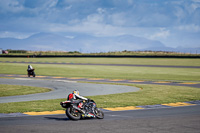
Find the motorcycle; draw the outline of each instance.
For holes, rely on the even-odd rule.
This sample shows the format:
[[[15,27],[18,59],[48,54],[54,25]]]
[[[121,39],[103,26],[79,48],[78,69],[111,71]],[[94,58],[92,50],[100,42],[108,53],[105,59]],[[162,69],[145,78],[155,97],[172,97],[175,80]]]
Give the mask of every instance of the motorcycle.
[[[27,70],[28,74],[28,78],[29,77],[32,75],[34,78],[36,76],[34,70],[35,69],[30,69],[32,70]]]
[[[92,100],[88,99],[87,101],[83,100],[68,100],[60,103],[60,105],[64,108],[66,108],[66,115],[69,119],[74,120],[79,120],[85,118],[94,118],[103,119],[104,117],[104,113],[100,109],[96,107],[96,103]]]

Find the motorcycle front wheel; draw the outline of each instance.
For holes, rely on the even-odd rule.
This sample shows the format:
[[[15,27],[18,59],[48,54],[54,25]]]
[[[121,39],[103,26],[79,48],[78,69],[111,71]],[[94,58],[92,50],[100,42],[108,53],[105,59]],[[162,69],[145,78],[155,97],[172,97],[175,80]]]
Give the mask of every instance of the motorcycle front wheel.
[[[102,112],[99,108],[95,108],[95,110],[94,110],[96,118],[101,119],[105,118],[104,117],[104,115],[103,110]]]
[[[80,112],[79,112],[75,109],[71,107],[70,107],[66,109],[66,114],[69,119],[74,120],[80,120],[81,119],[81,115]]]

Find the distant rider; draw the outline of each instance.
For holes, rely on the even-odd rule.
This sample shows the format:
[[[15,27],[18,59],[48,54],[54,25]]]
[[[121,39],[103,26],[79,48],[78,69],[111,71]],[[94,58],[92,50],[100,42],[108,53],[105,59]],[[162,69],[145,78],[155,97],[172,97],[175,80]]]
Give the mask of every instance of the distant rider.
[[[30,65],[28,65],[27,73],[28,71],[27,75],[28,73],[28,77],[30,77],[31,74],[34,78],[35,76],[34,68]]]

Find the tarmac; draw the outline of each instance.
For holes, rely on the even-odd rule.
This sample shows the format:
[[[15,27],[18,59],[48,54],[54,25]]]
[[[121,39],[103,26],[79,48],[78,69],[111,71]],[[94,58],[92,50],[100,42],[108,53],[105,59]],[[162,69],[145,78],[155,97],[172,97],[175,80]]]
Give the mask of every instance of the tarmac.
[[[80,94],[83,96],[88,96],[103,95],[120,93],[131,92],[139,91],[141,89],[136,87],[120,85],[98,84],[80,83],[73,81],[66,80],[52,79],[47,80],[35,78],[22,78],[8,79],[0,78],[0,84],[20,85],[29,86],[43,87],[52,89],[52,91],[44,93],[39,93],[26,95],[14,96],[0,97],[0,103],[19,102],[26,101],[43,100],[52,99],[67,98],[68,94],[72,93],[74,89],[75,90],[79,90]]]
[[[174,81],[154,81],[138,80],[133,80],[117,79],[111,79],[95,78],[87,78],[71,77],[64,77],[50,76],[46,76],[38,75],[34,78],[37,79],[47,79],[58,80],[66,82],[75,81],[75,82],[79,81],[88,82],[93,82],[116,83],[121,83],[138,84],[149,84],[164,85],[181,86],[186,86],[200,88],[200,83],[198,82],[186,81],[182,82]],[[27,77],[27,75],[8,74],[0,74],[0,77],[9,78],[17,78],[28,79],[32,79],[32,77],[30,78]]]
[[[20,85],[33,86],[51,88],[53,91],[42,93],[26,95],[14,96],[4,97],[0,97],[0,103],[17,102],[25,101],[42,100],[51,99],[66,98],[67,94],[71,93],[74,89],[78,89],[80,91],[81,95],[86,96],[103,95],[119,93],[132,92],[138,91],[141,89],[139,88],[121,85],[98,84],[83,83],[79,83],[76,81],[91,82],[101,82],[118,83],[141,84],[150,84],[165,85],[184,86],[188,86],[193,87],[200,88],[200,84],[196,82],[180,82],[158,81],[150,81],[134,80],[112,79],[89,78],[85,78],[69,77],[71,78],[64,77],[42,76],[37,76],[34,78],[32,77],[28,78],[27,75],[20,75],[0,74],[0,77],[4,77],[5,78],[0,78],[0,84],[7,84]],[[190,101],[188,102],[182,102],[162,104],[156,105],[134,106],[123,107],[111,108],[107,108],[101,109],[105,112],[106,111],[114,111],[137,110],[150,109],[167,108],[187,106],[191,106],[200,105],[200,101]],[[0,114],[0,117],[15,117],[19,116],[38,115],[46,115],[61,114],[66,113],[62,110],[59,110],[55,111],[33,112],[20,113]]]

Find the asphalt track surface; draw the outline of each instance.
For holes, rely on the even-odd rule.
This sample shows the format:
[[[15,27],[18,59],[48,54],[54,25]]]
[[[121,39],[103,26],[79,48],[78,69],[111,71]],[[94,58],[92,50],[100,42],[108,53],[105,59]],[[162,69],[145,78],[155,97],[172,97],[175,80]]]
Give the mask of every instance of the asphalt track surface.
[[[144,133],[148,132],[157,133],[177,133],[181,132],[186,133],[200,133],[200,105],[198,104],[193,106],[175,107],[161,108],[145,109],[139,110],[117,111],[110,111],[104,110],[105,118],[101,120],[95,119],[87,119],[76,121],[71,121],[64,115],[66,114],[54,115],[28,116],[0,117],[0,133],[15,133],[24,132],[28,133],[31,132],[43,133],[47,132],[52,133],[59,132],[69,132],[78,133],[82,132],[93,133],[108,133],[112,132],[119,133]],[[24,78],[23,74],[16,77],[18,79],[0,79],[3,83],[10,82],[13,84],[20,84],[25,83],[29,85],[32,82],[36,82],[45,81],[40,79]],[[65,84],[74,84],[73,80],[64,80],[64,82],[62,78],[55,78],[47,77],[48,82],[52,82],[51,85],[55,85],[55,91],[58,86],[54,84],[55,83],[63,84],[65,92]],[[177,85],[192,86],[194,85],[199,88],[199,84],[175,84]],[[34,87],[40,84],[38,83],[34,83]],[[92,84],[92,89],[93,89],[96,84]],[[74,85],[72,85],[72,90],[74,89]],[[67,91],[63,96],[67,97],[66,96]],[[81,93],[85,93],[81,89]],[[116,82],[123,82],[121,81],[113,81]],[[112,80],[107,82],[113,82]],[[169,84],[168,82],[164,84]],[[81,85],[82,88],[82,82]]]
[[[42,100],[52,99],[67,98],[67,95],[73,92],[73,90],[77,89],[80,93],[82,96],[86,96],[103,95],[119,93],[132,92],[138,91],[141,89],[134,87],[119,85],[113,85],[99,84],[79,83],[78,83],[74,81],[60,80],[53,79],[55,80],[46,80],[31,78],[22,78],[8,79],[0,78],[0,84],[22,85],[29,86],[44,87],[53,89],[52,90],[52,91],[44,93],[40,93],[27,95],[13,96],[4,97],[0,97],[0,103],[17,102],[25,101]]]
[[[110,79],[94,78],[85,78],[69,77],[70,78],[64,77],[59,77],[47,76],[43,76],[37,75],[35,79],[45,79],[56,80],[54,79],[67,82],[67,81],[71,82],[69,81],[75,81],[75,82],[79,81],[88,82],[95,82],[112,83],[119,83],[136,84],[148,84],[165,85],[180,86],[184,86],[200,88],[200,83],[196,82],[178,82],[162,81],[148,81],[136,80],[132,80],[116,79]],[[9,74],[0,74],[0,77],[11,78],[16,78],[27,79],[27,77],[27,75],[23,75]],[[28,79],[32,79],[30,78],[28,78]]]
[[[66,132],[79,133],[81,132],[86,133],[200,133],[200,106],[191,106],[189,107],[163,108],[157,109],[136,110],[132,111],[115,111],[117,112],[110,111],[104,112],[106,118],[102,119],[85,119],[77,121],[73,121],[68,119],[64,114],[56,115],[30,116],[12,117],[8,117],[0,118],[0,132],[3,133],[34,133],[32,132],[41,133],[62,133]]]

